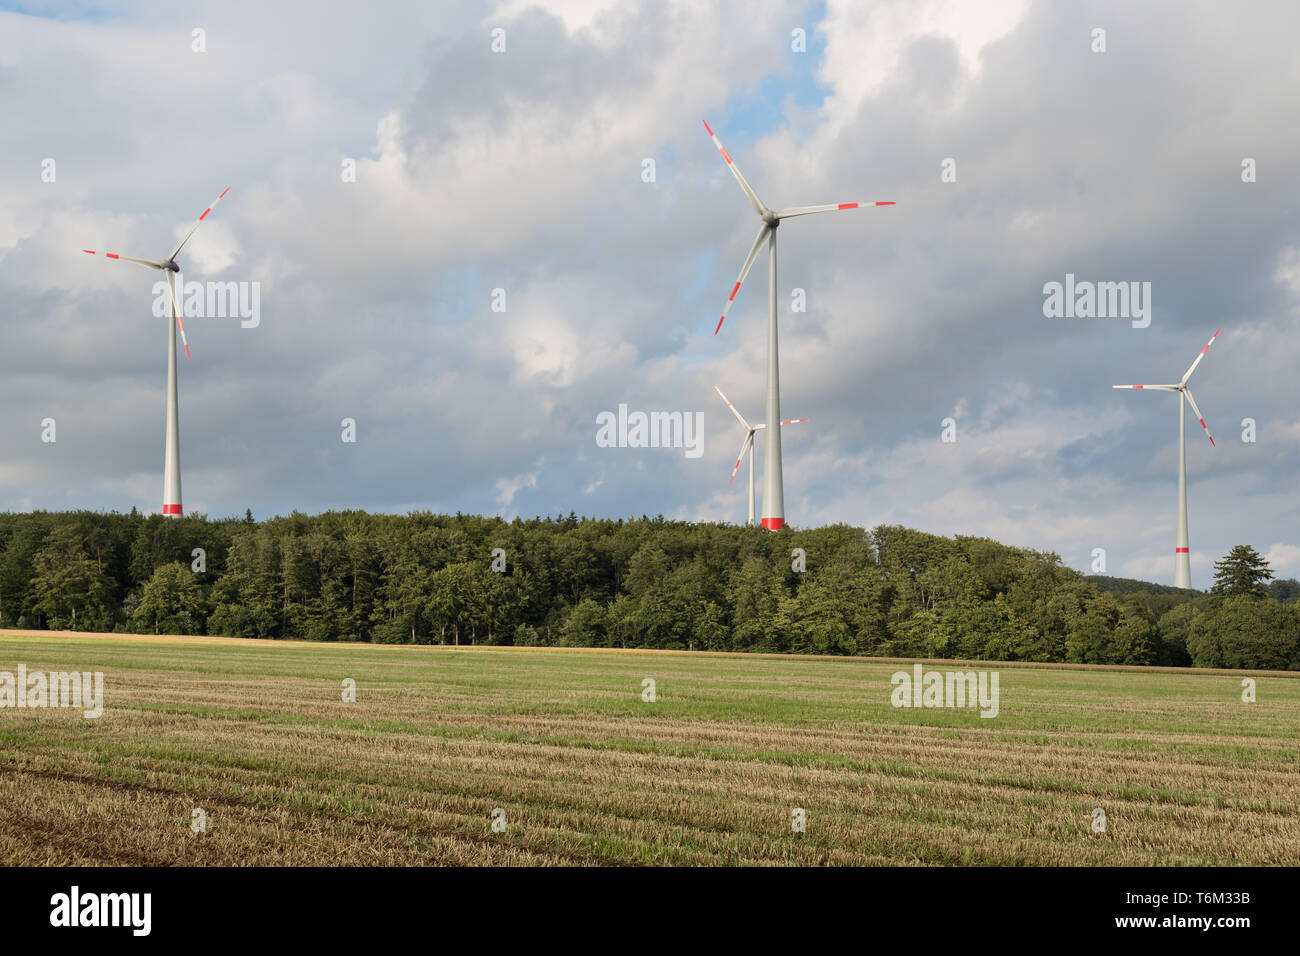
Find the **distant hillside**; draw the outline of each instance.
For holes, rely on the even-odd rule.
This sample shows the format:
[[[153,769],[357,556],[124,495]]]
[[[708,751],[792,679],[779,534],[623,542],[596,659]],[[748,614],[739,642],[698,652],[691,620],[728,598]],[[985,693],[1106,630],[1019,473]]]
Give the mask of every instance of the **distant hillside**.
[[[1141,580],[1097,575],[1086,575],[1086,579],[1099,593],[1110,594],[1122,602],[1141,607],[1154,617],[1159,618],[1176,607],[1204,598],[1204,592],[1193,589],[1184,589]]]
[[[1293,578],[1275,580],[1269,583],[1269,596],[1282,603],[1295,603],[1300,600],[1300,582]]]
[[[1184,589],[1136,579],[1121,578],[1102,575],[1085,575],[1086,579],[1101,593],[1121,593],[1126,594],[1143,593],[1163,595],[1177,595],[1190,599],[1200,596],[1204,593],[1195,589]]]

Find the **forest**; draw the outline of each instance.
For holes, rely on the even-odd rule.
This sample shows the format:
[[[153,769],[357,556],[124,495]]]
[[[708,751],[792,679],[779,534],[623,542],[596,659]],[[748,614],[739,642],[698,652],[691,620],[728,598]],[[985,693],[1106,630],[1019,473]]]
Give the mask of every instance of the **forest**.
[[[662,517],[618,520],[547,517],[527,520],[420,512],[399,516],[346,511],[265,519],[147,516],[131,512],[0,513],[0,627],[389,643],[612,647],[1300,670],[1300,583],[1276,579],[1257,551],[1241,544],[1217,563],[1214,587],[1206,593],[1083,574],[1063,565],[1058,556],[975,537],[943,537],[895,526],[765,530],[733,525],[669,521]]]

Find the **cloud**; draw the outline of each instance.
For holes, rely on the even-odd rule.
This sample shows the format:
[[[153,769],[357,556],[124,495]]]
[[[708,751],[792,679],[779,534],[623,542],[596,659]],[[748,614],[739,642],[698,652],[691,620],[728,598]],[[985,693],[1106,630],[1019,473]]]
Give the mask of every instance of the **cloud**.
[[[1234,544],[1252,542],[1293,563],[1300,429],[1289,384],[1300,361],[1300,237],[1287,170],[1300,166],[1300,147],[1285,122],[1300,86],[1292,42],[1300,10],[1261,3],[1250,18],[1209,2],[1078,8],[1049,2],[826,4],[576,2],[384,4],[382,17],[328,19],[306,4],[203,3],[181,15],[129,3],[97,17],[0,15],[0,72],[11,148],[0,156],[0,507],[158,508],[167,322],[152,318],[149,273],[78,252],[98,248],[159,256],[221,187],[233,188],[181,256],[186,279],[261,282],[263,322],[254,330],[224,319],[186,323],[194,358],[180,367],[185,504],[221,515],[344,507],[640,515],[744,521],[747,487],[726,484],[741,435],[711,388],[718,383],[752,421],[764,418],[767,262],[757,263],[718,336],[712,327],[755,230],[754,216],[699,123],[706,118],[769,205],[890,199],[899,205],[787,221],[778,233],[782,414],[812,420],[784,433],[786,517],[794,524],[895,521],[1055,551],[1083,570],[1098,546],[1123,573],[1171,577],[1177,465],[1176,409],[1170,396],[1111,391],[1110,384],[1180,375],[1216,327],[1225,330],[1196,374],[1196,396],[1219,447],[1187,431],[1194,580]],[[705,456],[595,447],[595,414],[626,402],[634,408],[705,412]],[[1043,318],[1041,287],[1066,275],[1153,283],[1153,324]],[[58,418],[59,443],[41,443],[39,422]],[[790,51],[792,28],[808,28],[810,52]],[[190,52],[193,25],[207,29],[208,54]],[[357,419],[358,443],[340,442],[341,418]],[[1108,29],[1108,52],[1091,53],[1090,32]],[[943,418],[957,419],[958,442],[940,442]],[[1257,159],[1258,182],[1241,182],[1242,158]],[[506,30],[507,52],[491,52],[492,29]],[[57,160],[57,182],[40,180],[45,157]],[[957,182],[939,180],[944,159],[956,160]],[[806,293],[807,312],[791,312],[794,288]],[[492,311],[493,289],[506,290],[506,312]]]
[[[1291,578],[1300,577],[1300,546],[1276,542],[1267,549],[1264,556],[1277,578]]]
[[[509,478],[499,478],[495,483],[498,492],[497,501],[504,508],[509,508],[512,504],[517,493],[525,487],[534,488],[538,485],[536,472],[524,475],[519,475]]]

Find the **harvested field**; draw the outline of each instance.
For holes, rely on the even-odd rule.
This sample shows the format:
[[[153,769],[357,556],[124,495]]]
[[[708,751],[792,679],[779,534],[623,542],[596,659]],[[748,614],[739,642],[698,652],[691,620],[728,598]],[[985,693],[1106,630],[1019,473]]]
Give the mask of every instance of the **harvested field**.
[[[1300,673],[1256,672],[1258,701],[1242,702],[1242,673],[1167,669],[933,662],[926,669],[998,671],[999,716],[984,720],[975,709],[910,709],[891,706],[891,675],[915,661],[604,650],[383,646],[0,631],[0,671],[103,671],[104,716],[86,720],[80,710],[0,708],[0,862],[7,864],[411,864],[1016,864],[1057,865],[1300,864]],[[206,811],[208,832],[190,832],[192,809]],[[1090,829],[1094,807],[1106,811],[1106,833]],[[806,833],[791,831],[793,809],[806,811]],[[341,700],[344,679],[356,681],[356,703]],[[645,678],[655,680],[656,702],[641,700]],[[491,816],[505,811],[505,832],[493,832]]]

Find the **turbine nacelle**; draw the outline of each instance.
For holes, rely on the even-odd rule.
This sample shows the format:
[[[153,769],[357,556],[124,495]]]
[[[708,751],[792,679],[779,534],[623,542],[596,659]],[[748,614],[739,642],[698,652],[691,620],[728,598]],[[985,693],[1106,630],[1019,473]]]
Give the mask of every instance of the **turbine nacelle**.
[[[715,328],[717,334],[740,288],[764,243],[774,242],[774,234],[783,219],[818,213],[894,205],[894,201],[853,202],[792,207],[774,211],[761,201],[707,122],[704,125],[725,163],[763,224],[760,228]]]
[[[1118,389],[1157,390],[1176,392],[1189,403],[1212,446],[1216,445],[1202,415],[1188,386],[1188,381],[1222,329],[1218,329],[1198,355],[1186,372],[1179,383],[1152,385],[1116,385],[1111,387]]]

